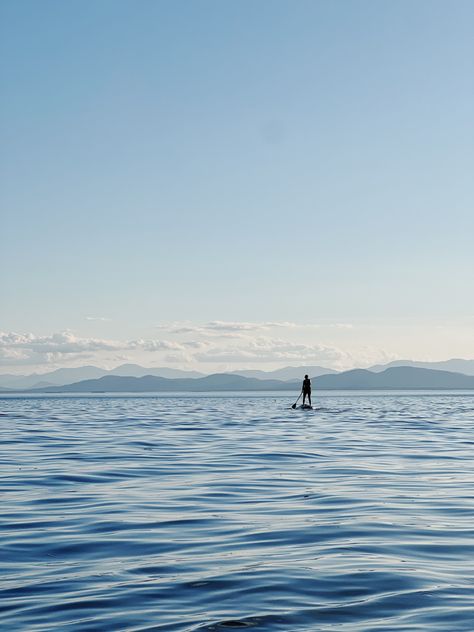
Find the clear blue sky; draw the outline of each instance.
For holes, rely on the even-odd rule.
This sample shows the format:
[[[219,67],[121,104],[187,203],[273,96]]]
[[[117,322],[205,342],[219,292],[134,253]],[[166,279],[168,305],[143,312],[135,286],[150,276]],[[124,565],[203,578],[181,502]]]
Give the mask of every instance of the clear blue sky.
[[[154,325],[186,320],[197,325],[210,321],[319,323],[315,330],[300,332],[300,344],[336,346],[339,350],[375,347],[394,356],[474,357],[473,235],[474,95],[474,2],[425,0],[230,1],[4,0],[0,6],[2,232],[1,236],[2,300],[0,330],[46,339],[67,329],[83,340],[177,340]],[[351,324],[351,338],[338,339],[323,330],[337,324]],[[83,362],[73,354],[45,358],[45,362]],[[291,340],[293,328],[278,327],[278,340]],[[10,355],[16,364],[28,364],[27,352]],[[163,358],[149,355],[148,365]],[[435,335],[443,326],[449,333]]]

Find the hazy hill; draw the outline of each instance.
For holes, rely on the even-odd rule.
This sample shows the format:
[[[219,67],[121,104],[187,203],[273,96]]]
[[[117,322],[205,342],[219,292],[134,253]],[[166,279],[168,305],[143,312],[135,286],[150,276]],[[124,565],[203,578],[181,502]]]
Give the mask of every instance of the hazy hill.
[[[40,381],[36,383],[30,388],[36,389],[48,387],[53,386],[55,385],[50,382]]]
[[[86,392],[91,389],[95,391],[170,391],[245,390],[299,390],[301,383],[301,377],[306,371],[312,377],[314,389],[452,389],[474,388],[474,375],[465,375],[458,372],[413,366],[391,366],[387,368],[377,366],[369,370],[357,369],[340,373],[333,372],[322,375],[316,374],[323,367],[288,367],[269,372],[254,370],[204,376],[196,371],[184,371],[162,367],[147,369],[138,365],[126,364],[109,371],[92,366],[60,369],[44,374],[33,374],[29,376],[0,375],[0,387],[3,391],[26,389],[38,392]],[[438,364],[461,363],[461,366],[469,368],[470,360],[453,360]],[[86,379],[81,378],[85,374],[91,376]],[[292,379],[290,375],[296,375],[296,379]]]
[[[5,387],[14,388],[32,388],[39,383],[47,382],[47,383],[60,385],[75,382],[86,379],[97,379],[108,373],[107,371],[94,366],[81,366],[83,367],[63,368],[46,373],[35,373],[28,375],[16,375],[6,374],[0,375],[0,385]]]
[[[59,385],[64,385],[86,380],[97,379],[107,375],[137,377],[142,377],[148,375],[172,379],[183,378],[195,378],[204,377],[206,374],[196,371],[189,371],[164,367],[147,368],[136,364],[123,364],[111,370],[107,370],[93,366],[88,366],[58,369],[47,373],[40,374],[36,373],[25,375],[0,374],[0,386],[13,389],[28,389]],[[248,370],[229,372],[229,374],[260,379],[272,379],[285,380],[302,379],[306,372],[312,377],[336,372],[319,366],[308,366],[306,367],[286,367],[272,371]]]
[[[194,370],[185,370],[163,367],[145,368],[139,365],[133,364],[123,364],[107,372],[108,375],[114,375],[136,377],[142,377],[148,375],[173,379],[174,378],[196,378],[205,376],[205,374]]]
[[[270,371],[256,370],[246,370],[232,371],[232,375],[240,375],[246,377],[251,377],[259,379],[297,380],[302,380],[307,373],[310,377],[316,377],[322,375],[338,373],[334,370],[318,366],[297,366],[299,367],[290,366],[286,367]]]
[[[318,389],[383,389],[387,390],[396,389],[406,390],[421,389],[474,389],[474,376],[469,376],[458,373],[413,367],[392,367],[378,373],[367,370],[357,369],[333,375],[320,376],[313,381],[313,388]]]
[[[204,375],[196,371],[185,371],[177,369],[172,369],[164,367],[147,368],[134,364],[124,364],[109,371],[104,369],[93,366],[88,366],[58,369],[51,372],[41,374],[35,373],[28,375],[24,375],[0,374],[0,386],[15,389],[25,389],[38,388],[47,385],[63,385],[77,382],[85,380],[96,379],[108,375],[116,375],[140,377],[147,375],[153,375],[171,378],[188,377],[200,377]]]
[[[474,360],[460,359],[452,359],[438,362],[425,362],[406,360],[393,361],[387,364],[380,364],[369,367],[369,370],[375,372],[381,372],[388,368],[404,366],[407,366],[437,370],[441,370],[465,374],[468,375],[474,375]]]
[[[28,392],[60,393],[65,392],[179,392],[189,391],[194,392],[219,391],[260,391],[264,390],[275,391],[292,390],[298,392],[301,385],[301,380],[292,382],[277,380],[265,380],[229,374],[216,374],[200,378],[184,378],[172,379],[153,376],[131,377],[106,375],[98,379],[81,381],[73,384],[33,389]],[[358,369],[336,374],[330,374],[317,377],[312,380],[314,391],[339,389],[344,390],[367,390],[462,389],[474,389],[474,376],[468,376],[458,373],[413,367],[393,367],[377,373],[368,370]]]
[[[228,374],[215,374],[200,378],[190,378],[170,379],[148,375],[140,378],[108,375],[95,380],[87,380],[67,385],[35,389],[29,392],[42,392],[46,393],[73,392],[180,392],[190,391],[195,392],[218,391],[236,391],[285,390],[298,388],[299,384],[290,384],[286,382],[275,380],[261,380]]]

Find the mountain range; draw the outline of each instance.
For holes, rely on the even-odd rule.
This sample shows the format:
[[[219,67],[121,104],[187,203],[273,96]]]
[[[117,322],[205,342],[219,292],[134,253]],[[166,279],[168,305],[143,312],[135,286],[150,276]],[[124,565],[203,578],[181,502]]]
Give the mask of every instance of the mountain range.
[[[333,375],[323,375],[312,381],[315,388],[325,390],[341,389],[346,390],[409,390],[444,389],[474,389],[474,376],[469,376],[464,374],[446,371],[409,366],[398,366],[388,368],[380,372],[376,372],[368,370],[357,369]]]
[[[0,387],[15,389],[27,389],[69,384],[83,380],[98,379],[107,375],[111,375],[141,377],[147,375],[151,375],[169,378],[187,378],[202,377],[205,375],[197,371],[188,371],[163,367],[146,368],[135,364],[123,364],[111,370],[102,369],[91,365],[87,366],[55,369],[54,371],[40,374],[36,373],[28,375],[0,374]]]
[[[141,377],[131,377],[107,375],[97,379],[82,381],[68,385],[54,386],[31,390],[28,392],[56,393],[65,392],[71,393],[76,392],[197,392],[222,391],[237,391],[286,390],[297,387],[299,383],[292,384],[279,380],[263,380],[228,374],[215,374],[197,378],[184,378],[172,379],[148,375]]]
[[[26,390],[30,393],[89,393],[120,392],[199,392],[222,391],[293,391],[298,392],[301,386],[301,380],[289,381],[271,379],[267,380],[231,374],[215,374],[204,377],[190,378],[166,378],[149,375],[140,377],[108,375],[95,379],[85,380],[66,385],[55,385]],[[414,367],[391,367],[380,372],[361,369],[352,370],[340,373],[323,375],[312,378],[313,390],[415,390],[438,389],[474,389],[474,377],[458,373]]]
[[[171,379],[184,378],[196,378],[205,377],[206,374],[196,371],[189,371],[164,367],[147,368],[134,364],[123,364],[111,370],[107,370],[93,366],[88,366],[58,369],[51,372],[41,374],[35,373],[27,375],[0,374],[0,388],[20,389],[43,388],[69,384],[84,380],[98,379],[105,376],[143,377],[149,375]],[[320,366],[294,367],[289,366],[272,371],[251,370],[233,371],[228,374],[246,377],[253,377],[259,379],[274,379],[285,380],[300,379],[306,373],[315,376],[336,372],[334,370]]]
[[[474,375],[474,360],[462,359],[450,359],[445,361],[433,362],[427,362],[407,360],[399,360],[390,362],[390,363],[371,366],[369,370],[376,372],[380,372],[388,368],[406,366],[454,372],[461,373],[468,375]]]
[[[322,375],[338,373],[335,370],[319,366],[299,366],[295,367],[291,366],[287,366],[282,368],[270,371],[256,370],[250,370],[232,371],[231,374],[246,377],[251,377],[259,379],[276,379],[285,381],[302,379],[305,374],[315,377]]]
[[[0,374],[0,389],[21,389],[44,388],[51,386],[61,386],[86,380],[97,379],[107,376],[142,377],[149,375],[171,379],[206,377],[204,373],[196,371],[189,371],[164,367],[156,367],[148,368],[135,364],[123,364],[111,370],[108,370],[93,366],[87,366],[68,368],[62,368],[46,373],[35,373],[28,375]],[[253,370],[232,371],[227,374],[262,380],[278,380],[287,381],[300,380],[306,372],[313,378],[323,375],[337,374],[333,369],[319,366],[287,366],[273,371]],[[474,376],[474,360],[458,359],[452,359],[439,362],[420,362],[408,360],[401,360],[382,365],[376,365],[369,367],[369,371],[379,373],[386,369],[404,366],[449,371]]]

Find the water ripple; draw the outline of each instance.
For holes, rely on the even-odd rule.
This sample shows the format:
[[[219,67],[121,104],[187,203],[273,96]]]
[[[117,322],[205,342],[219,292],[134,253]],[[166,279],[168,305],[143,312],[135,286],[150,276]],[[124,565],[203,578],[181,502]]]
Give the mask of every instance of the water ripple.
[[[40,630],[221,632],[227,630],[380,632],[389,630],[472,631],[474,600],[474,452],[474,394],[333,394],[321,396],[314,411],[290,410],[291,399],[282,395],[92,397],[0,397],[1,459],[0,463],[2,579],[0,586],[0,622],[3,630]]]

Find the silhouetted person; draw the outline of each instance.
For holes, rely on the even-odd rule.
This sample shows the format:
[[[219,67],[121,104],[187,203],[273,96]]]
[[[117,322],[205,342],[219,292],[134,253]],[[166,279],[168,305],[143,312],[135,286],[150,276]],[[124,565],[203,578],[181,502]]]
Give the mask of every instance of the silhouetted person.
[[[303,407],[305,404],[306,397],[308,397],[308,401],[310,406],[312,405],[311,400],[311,382],[307,374],[306,376],[305,374],[302,387],[303,399]]]

